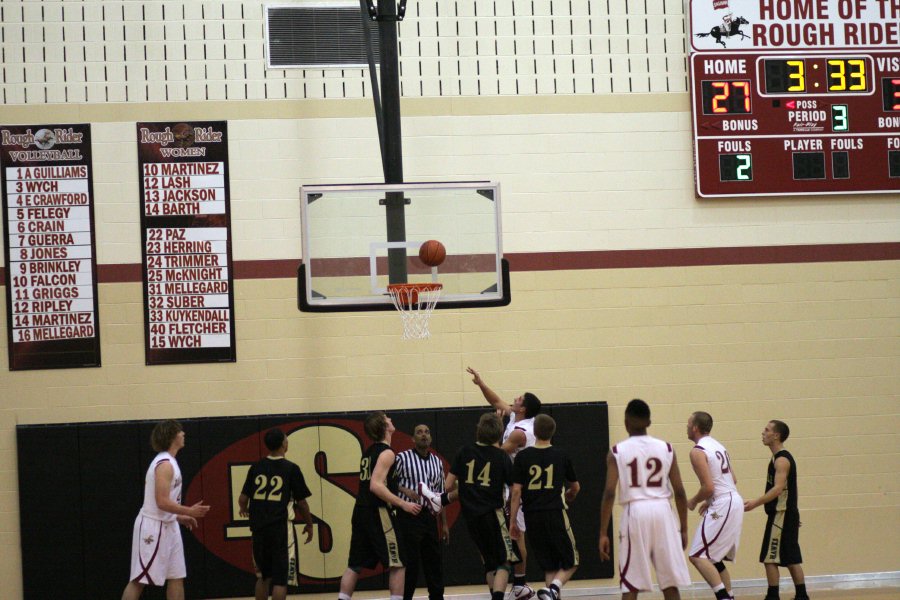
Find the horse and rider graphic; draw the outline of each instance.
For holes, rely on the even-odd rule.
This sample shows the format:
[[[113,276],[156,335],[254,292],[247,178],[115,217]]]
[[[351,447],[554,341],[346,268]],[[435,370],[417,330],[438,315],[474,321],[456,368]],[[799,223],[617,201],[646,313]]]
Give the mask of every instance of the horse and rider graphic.
[[[723,25],[715,26],[707,33],[697,33],[695,37],[702,38],[712,36],[718,44],[726,47],[725,41],[722,38],[729,38],[733,36],[739,35],[741,39],[749,39],[749,36],[741,31],[741,25],[749,25],[749,21],[742,16],[739,16],[733,19],[725,19]]]

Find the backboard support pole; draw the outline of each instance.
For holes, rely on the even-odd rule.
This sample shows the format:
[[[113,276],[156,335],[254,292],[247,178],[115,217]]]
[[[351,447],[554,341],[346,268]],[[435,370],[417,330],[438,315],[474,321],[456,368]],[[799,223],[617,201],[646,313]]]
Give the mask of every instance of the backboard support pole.
[[[382,148],[382,161],[386,184],[398,184],[403,182],[402,138],[400,100],[399,57],[397,23],[404,17],[406,0],[400,0],[399,9],[394,0],[380,0],[377,6],[377,14],[375,18],[378,22],[381,56],[381,105],[384,136]],[[386,239],[390,242],[406,242],[405,208],[406,200],[402,192],[387,192],[384,201],[386,216]],[[389,283],[407,283],[408,279],[406,247],[389,249],[388,258]]]

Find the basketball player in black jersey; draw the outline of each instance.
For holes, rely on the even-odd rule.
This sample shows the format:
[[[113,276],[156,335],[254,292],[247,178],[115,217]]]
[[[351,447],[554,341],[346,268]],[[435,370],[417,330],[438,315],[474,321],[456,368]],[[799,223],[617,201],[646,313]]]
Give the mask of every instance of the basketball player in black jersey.
[[[268,600],[271,587],[272,600],[282,600],[286,599],[291,557],[294,561],[293,572],[297,573],[297,542],[292,523],[288,522],[288,504],[293,502],[296,514],[300,515],[305,524],[303,530],[307,543],[311,542],[313,531],[312,519],[306,498],[311,495],[299,466],[285,458],[289,442],[281,429],[272,429],[265,434],[264,441],[270,455],[250,467],[238,500],[241,516],[249,516],[252,535],[253,555],[258,574],[255,590],[255,600]]]
[[[380,562],[389,572],[390,600],[402,600],[404,588],[405,570],[404,564],[406,551],[401,536],[397,535],[395,512],[397,508],[414,515],[420,513],[421,505],[401,499],[397,494],[399,486],[395,471],[395,454],[389,445],[395,428],[390,418],[380,410],[366,416],[364,426],[367,436],[374,442],[363,455],[360,462],[359,487],[351,521],[352,530],[348,566],[341,579],[339,600],[350,600],[362,568],[373,568]]]
[[[581,489],[572,463],[566,452],[550,444],[556,429],[556,423],[549,415],[539,414],[534,421],[535,445],[520,451],[515,458],[511,502],[511,535],[514,539],[520,535],[516,521],[518,511],[522,509],[532,545],[532,551],[545,575],[545,587],[536,592],[539,600],[559,600],[561,589],[574,573],[579,563],[579,557],[566,509]]]
[[[790,433],[789,427],[783,421],[773,420],[766,425],[762,433],[762,443],[770,449],[772,457],[768,467],[766,486],[764,496],[744,502],[744,510],[749,511],[764,504],[767,520],[759,561],[764,563],[768,585],[766,600],[779,600],[779,566],[787,567],[795,586],[795,600],[809,600],[806,590],[799,539],[800,520],[798,502],[797,470],[794,458],[783,446]]]
[[[507,453],[499,447],[504,425],[495,413],[486,413],[480,417],[476,431],[476,443],[462,447],[455,458],[445,481],[445,489],[448,493],[458,486],[461,509],[470,535],[482,557],[487,584],[491,592],[492,600],[503,600],[512,564],[518,561],[509,533],[505,513],[503,487],[512,484],[512,463]]]

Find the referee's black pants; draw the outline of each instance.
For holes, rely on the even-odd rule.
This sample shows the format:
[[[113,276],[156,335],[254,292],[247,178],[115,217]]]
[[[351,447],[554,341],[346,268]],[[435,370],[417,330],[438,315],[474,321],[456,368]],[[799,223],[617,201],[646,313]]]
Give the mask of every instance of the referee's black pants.
[[[412,515],[403,511],[398,511],[398,525],[404,538],[407,550],[407,559],[403,600],[411,600],[414,595],[418,578],[420,558],[429,595],[429,600],[444,600],[444,585],[441,550],[436,518],[423,508],[419,515]]]

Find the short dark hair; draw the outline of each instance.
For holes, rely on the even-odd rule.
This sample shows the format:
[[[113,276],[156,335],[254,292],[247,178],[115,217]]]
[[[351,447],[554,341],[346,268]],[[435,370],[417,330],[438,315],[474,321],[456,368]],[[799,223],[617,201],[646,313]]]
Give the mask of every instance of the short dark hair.
[[[709,413],[702,411],[697,411],[692,414],[692,423],[698,428],[701,433],[707,434],[711,432],[713,425],[713,419]]]
[[[628,404],[625,411],[625,416],[641,420],[650,420],[651,416],[650,408],[647,403],[640,399],[632,399]]]
[[[502,422],[495,412],[489,412],[481,415],[476,428],[476,438],[477,442],[487,445],[493,445],[500,441],[503,431],[503,426]]]
[[[530,392],[525,392],[523,395],[523,399],[522,404],[525,409],[525,414],[524,418],[532,418],[539,414],[541,410],[541,402],[537,396]]]
[[[781,443],[787,440],[790,433],[790,429],[787,424],[779,420],[771,420],[770,422],[773,426],[773,430],[779,435]]]
[[[151,445],[154,450],[158,452],[163,452],[168,450],[179,433],[183,431],[182,425],[177,420],[166,420],[157,424],[152,431],[151,436]]]
[[[548,415],[544,414],[540,414],[535,417],[533,430],[536,438],[542,441],[547,441],[551,440],[556,430],[556,423],[554,419]]]
[[[266,432],[264,439],[264,443],[270,452],[274,452],[280,449],[284,443],[286,436],[282,430],[277,428],[273,428]]]
[[[375,411],[368,414],[364,423],[364,429],[367,436],[373,441],[378,442],[384,440],[386,432],[387,424],[384,411]]]

